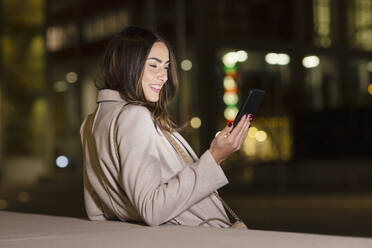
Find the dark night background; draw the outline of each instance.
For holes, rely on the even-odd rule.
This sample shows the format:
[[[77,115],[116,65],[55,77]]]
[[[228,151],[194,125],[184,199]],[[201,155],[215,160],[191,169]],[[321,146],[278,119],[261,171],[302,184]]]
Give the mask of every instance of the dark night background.
[[[182,133],[199,155],[207,149],[216,132],[224,127],[234,114],[251,88],[260,88],[267,92],[242,149],[222,164],[231,184],[220,190],[221,194],[252,229],[270,230],[372,237],[372,70],[372,0],[366,0],[137,0],[0,0],[0,210],[65,216],[84,217],[82,186],[79,127],[86,115],[94,111],[96,93],[94,82],[100,80],[100,67],[105,46],[112,35],[128,25],[145,26],[156,30],[171,42],[178,60],[180,85],[178,93],[170,105],[171,114],[179,124],[190,123]]]

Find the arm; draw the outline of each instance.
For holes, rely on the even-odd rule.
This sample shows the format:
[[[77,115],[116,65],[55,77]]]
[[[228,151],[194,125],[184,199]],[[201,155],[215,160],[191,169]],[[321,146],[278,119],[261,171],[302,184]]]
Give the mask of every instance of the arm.
[[[162,184],[161,169],[161,163],[159,159],[159,148],[157,142],[159,138],[153,123],[150,112],[143,107],[133,106],[118,117],[118,129],[117,136],[121,167],[121,183],[130,200],[144,220],[149,226],[159,225],[177,216],[181,213],[219,188],[228,183],[228,182],[220,166],[217,165],[214,159],[209,151],[205,152],[201,157],[199,161],[184,168],[172,178],[166,182]]]

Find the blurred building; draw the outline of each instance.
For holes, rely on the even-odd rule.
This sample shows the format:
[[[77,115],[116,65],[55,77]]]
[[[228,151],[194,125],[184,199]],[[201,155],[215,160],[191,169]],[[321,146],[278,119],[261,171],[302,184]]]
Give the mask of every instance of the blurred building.
[[[4,178],[21,178],[18,173],[27,167],[33,177],[63,173],[79,174],[81,169],[81,155],[79,135],[79,127],[84,117],[94,111],[96,94],[95,83],[100,81],[100,66],[105,45],[112,35],[128,25],[148,26],[157,30],[172,42],[179,62],[181,84],[179,92],[170,107],[174,118],[180,123],[190,122],[184,134],[199,154],[206,149],[217,131],[223,128],[227,120],[233,119],[239,106],[252,87],[266,90],[264,101],[240,153],[234,155],[226,167],[243,182],[250,182],[258,169],[253,165],[265,163],[275,164],[306,158],[370,158],[369,152],[372,147],[371,111],[372,107],[372,2],[368,0],[262,0],[219,0],[209,1],[163,0],[123,1],[73,0],[17,1],[1,0],[1,67],[0,71],[1,89],[0,103],[1,109],[0,149],[1,159],[0,175]]]

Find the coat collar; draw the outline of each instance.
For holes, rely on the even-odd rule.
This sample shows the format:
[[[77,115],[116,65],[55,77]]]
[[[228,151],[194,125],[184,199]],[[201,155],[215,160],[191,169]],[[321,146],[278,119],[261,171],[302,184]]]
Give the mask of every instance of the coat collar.
[[[123,97],[118,91],[109,89],[102,89],[104,90],[99,90],[97,97],[97,103],[105,102],[109,101],[110,102],[126,102]]]

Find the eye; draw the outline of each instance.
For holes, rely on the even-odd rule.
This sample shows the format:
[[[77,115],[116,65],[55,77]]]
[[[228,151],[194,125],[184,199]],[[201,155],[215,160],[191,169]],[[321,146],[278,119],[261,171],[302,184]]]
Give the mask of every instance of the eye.
[[[149,64],[150,67],[157,68],[157,66],[153,64]]]

